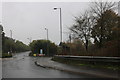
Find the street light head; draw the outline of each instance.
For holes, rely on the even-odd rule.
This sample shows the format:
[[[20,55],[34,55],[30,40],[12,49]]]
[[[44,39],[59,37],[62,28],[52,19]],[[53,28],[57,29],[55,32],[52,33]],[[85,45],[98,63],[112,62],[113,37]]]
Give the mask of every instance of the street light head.
[[[57,8],[54,8],[54,10],[57,10]]]

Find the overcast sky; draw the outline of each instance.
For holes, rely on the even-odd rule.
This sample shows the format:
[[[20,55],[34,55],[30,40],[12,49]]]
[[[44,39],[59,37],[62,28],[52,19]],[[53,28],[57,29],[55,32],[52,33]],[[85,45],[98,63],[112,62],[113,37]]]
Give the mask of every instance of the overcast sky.
[[[15,2],[2,2],[2,6],[0,2],[0,9],[2,9],[2,16],[1,16],[0,17],[2,17],[2,25],[3,25],[6,36],[10,37],[10,30],[12,30],[13,35],[12,37],[17,40],[19,40],[25,43],[26,44],[30,43],[29,42],[28,38],[32,37],[32,40],[42,39],[46,39],[46,33],[45,28],[48,28],[49,32],[49,40],[56,43],[57,44],[59,44],[60,40],[60,36],[59,19],[59,10],[54,11],[53,9],[54,7],[58,7],[62,8],[62,13],[63,37],[63,41],[66,41],[68,38],[68,34],[64,32],[69,32],[68,28],[74,23],[74,16],[79,16],[82,12],[83,14],[85,10],[89,9],[90,3],[88,2],[17,2],[13,1]],[[1,22],[1,18],[0,19]],[[1,13],[0,14],[1,15]]]
[[[18,40],[22,41],[27,44],[29,43],[29,40],[26,38],[32,37],[33,40],[40,39],[46,39],[46,32],[44,28],[48,28],[49,32],[49,39],[57,44],[60,42],[60,38],[59,34],[60,36],[59,31],[60,31],[59,24],[59,10],[54,11],[53,9],[54,7],[58,7],[62,8],[62,14],[63,32],[63,41],[66,41],[68,38],[68,34],[64,32],[69,32],[68,27],[72,26],[72,25],[74,21],[74,16],[79,16],[81,12],[82,13],[89,7],[89,3],[87,2],[56,2],[58,3],[54,2],[3,2],[2,5],[2,24],[4,27],[4,31],[8,37],[9,35],[10,37],[10,30],[12,30],[13,36],[13,38]]]

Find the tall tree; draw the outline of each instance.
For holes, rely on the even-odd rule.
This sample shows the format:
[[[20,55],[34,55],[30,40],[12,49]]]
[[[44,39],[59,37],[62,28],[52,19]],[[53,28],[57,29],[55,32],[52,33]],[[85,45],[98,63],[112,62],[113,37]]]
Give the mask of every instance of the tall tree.
[[[52,56],[56,54],[57,52],[57,46],[55,44],[48,40],[33,40],[30,44],[31,49],[32,53],[40,54],[40,49],[44,50],[43,51],[43,55],[44,54],[48,56]],[[48,45],[50,46],[47,46]],[[47,52],[47,50],[48,50],[48,51]],[[48,52],[49,52],[49,53],[48,54]]]
[[[97,24],[93,27],[92,33],[92,37],[95,39],[95,43],[99,43],[101,48],[102,45],[100,44],[102,44],[107,41],[109,41],[113,39],[114,39],[115,33],[117,31],[113,30],[116,29],[118,26],[118,16],[114,11],[110,10],[106,10],[102,15],[102,17],[101,17],[97,20]],[[101,28],[101,24],[102,22],[102,26]],[[101,42],[102,40],[102,43]]]
[[[104,28],[105,30],[104,25],[104,20],[103,22],[104,18],[103,16],[105,15],[103,15],[105,12],[115,8],[116,7],[116,3],[114,2],[93,2],[91,9],[91,11],[93,14],[95,21],[94,19],[95,22],[93,23],[97,22],[95,23],[97,24],[93,24],[97,27],[96,25],[97,25],[99,19],[99,31],[100,29],[99,34],[100,34],[99,37],[97,36],[94,37],[94,40],[99,42],[99,47],[102,47],[104,35]]]
[[[92,16],[90,16],[88,11],[87,10],[84,14],[78,17],[75,17],[75,24],[71,27],[70,28],[70,29],[73,33],[75,38],[81,39],[85,44],[86,52],[88,49],[88,43],[90,39],[91,34],[92,20],[90,17]]]

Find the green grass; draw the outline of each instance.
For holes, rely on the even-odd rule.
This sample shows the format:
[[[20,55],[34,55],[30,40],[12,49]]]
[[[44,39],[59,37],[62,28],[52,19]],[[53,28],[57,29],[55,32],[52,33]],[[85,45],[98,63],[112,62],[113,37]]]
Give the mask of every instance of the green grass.
[[[78,64],[78,66],[84,66],[86,64]]]

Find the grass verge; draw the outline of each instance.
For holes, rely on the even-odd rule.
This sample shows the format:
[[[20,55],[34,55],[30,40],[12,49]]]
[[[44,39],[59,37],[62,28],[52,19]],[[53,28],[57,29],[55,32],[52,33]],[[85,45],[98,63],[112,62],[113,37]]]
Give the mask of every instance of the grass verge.
[[[2,54],[2,58],[11,58],[12,56],[12,54],[4,53]]]
[[[114,64],[114,65],[109,63],[95,62],[83,61],[73,60],[64,58],[54,57],[53,56],[52,60],[55,61],[66,64],[71,65],[78,66],[79,67],[84,66],[94,68],[100,68],[114,70],[120,70],[120,65]]]

